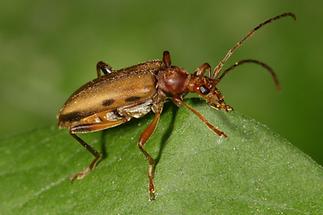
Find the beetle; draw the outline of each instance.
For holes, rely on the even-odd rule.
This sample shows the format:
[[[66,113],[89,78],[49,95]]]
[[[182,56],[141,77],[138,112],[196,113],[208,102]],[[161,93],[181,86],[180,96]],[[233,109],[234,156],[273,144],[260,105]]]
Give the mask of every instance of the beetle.
[[[77,140],[82,146],[94,156],[94,158],[89,165],[82,171],[70,177],[72,181],[82,179],[97,166],[102,157],[100,153],[80,138],[77,134],[99,131],[120,125],[129,121],[134,118],[140,118],[152,111],[155,114],[151,122],[141,134],[137,145],[148,161],[148,177],[149,181],[148,188],[150,201],[155,199],[154,173],[155,167],[155,162],[152,156],[145,150],[144,146],[149,138],[154,132],[160,119],[164,104],[167,99],[171,99],[178,107],[182,106],[186,108],[196,115],[203,123],[215,133],[221,137],[228,137],[225,133],[213,125],[200,113],[184,101],[184,97],[188,92],[196,93],[207,102],[210,107],[220,110],[231,111],[232,107],[226,104],[223,96],[217,88],[217,85],[227,73],[231,71],[236,67],[246,63],[250,63],[257,64],[263,67],[270,73],[277,88],[281,87],[273,70],[266,64],[260,61],[251,59],[243,60],[236,62],[235,64],[221,72],[224,65],[233,53],[249,38],[259,29],[265,25],[283,17],[291,17],[297,19],[293,13],[287,12],[271,18],[258,25],[249,32],[229,50],[213,71],[211,76],[211,67],[207,62],[198,67],[192,75],[182,68],[172,65],[169,51],[164,51],[162,60],[155,60],[149,61],[126,68],[115,70],[109,65],[101,61],[97,63],[96,69],[97,73],[97,78],[85,84],[71,95],[60,110],[58,116],[58,123],[60,128],[67,128],[71,136]]]

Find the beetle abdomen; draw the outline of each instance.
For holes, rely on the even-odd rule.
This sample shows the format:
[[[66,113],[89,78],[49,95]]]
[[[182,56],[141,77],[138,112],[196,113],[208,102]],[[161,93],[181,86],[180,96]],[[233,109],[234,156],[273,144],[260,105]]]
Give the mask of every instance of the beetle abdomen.
[[[156,80],[155,75],[160,69],[162,65],[162,61],[150,61],[152,62],[137,65],[124,69],[118,70],[87,83],[79,89],[68,99],[59,113],[59,123],[60,127],[71,127],[73,123],[71,122],[76,122],[95,113],[116,110],[123,107],[135,106],[137,104],[139,105],[151,99],[156,93]],[[143,112],[149,112],[147,108],[142,108]],[[140,116],[139,112],[136,116]]]
[[[151,107],[153,103],[153,100],[151,99],[149,99],[143,103],[137,104],[130,107],[122,107],[117,110],[119,114],[119,115],[128,117],[139,118],[145,115],[151,111],[152,110]]]

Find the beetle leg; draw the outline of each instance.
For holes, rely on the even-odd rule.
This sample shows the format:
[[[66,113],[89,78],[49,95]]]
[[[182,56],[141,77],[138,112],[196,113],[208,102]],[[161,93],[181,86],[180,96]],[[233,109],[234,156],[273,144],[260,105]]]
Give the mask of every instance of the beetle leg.
[[[214,126],[200,113],[192,107],[186,103],[182,100],[178,98],[173,98],[173,100],[177,106],[179,106],[183,105],[191,111],[196,115],[198,116],[201,121],[205,124],[214,132],[221,137],[221,136],[226,137],[228,136],[225,133]]]
[[[159,121],[160,117],[160,112],[157,112],[154,117],[153,120],[144,131],[141,135],[139,139],[138,146],[145,156],[148,162],[148,172],[149,184],[149,188],[150,200],[154,200],[155,198],[154,178],[155,162],[155,161],[152,157],[144,148],[144,146],[147,141],[153,133]]]
[[[165,67],[170,67],[171,65],[171,59],[169,51],[164,51],[163,54],[163,63],[167,66]]]
[[[102,158],[101,154],[97,151],[91,146],[88,144],[75,134],[74,134],[70,131],[71,136],[75,138],[81,145],[95,157],[88,167],[87,167],[82,171],[78,173],[77,173],[70,178],[71,181],[83,179],[86,175],[90,173],[91,170],[93,170],[101,159]]]
[[[117,126],[126,122],[129,121],[126,117],[116,121],[106,121],[101,123],[97,123],[81,125],[75,126],[71,128],[70,129],[70,134],[87,150],[95,157],[88,167],[87,167],[82,171],[74,175],[70,178],[73,182],[76,179],[80,180],[81,179],[82,179],[93,170],[101,159],[102,155],[98,152],[91,146],[88,144],[75,134],[76,133],[82,133],[98,131]]]
[[[207,63],[205,63],[203,64],[197,68],[195,73],[193,73],[197,76],[203,76],[206,71],[208,71],[209,77],[211,76],[211,66]]]
[[[112,68],[111,66],[107,64],[102,61],[99,61],[96,66],[96,68],[98,79],[101,75],[101,71],[104,75],[112,73]]]

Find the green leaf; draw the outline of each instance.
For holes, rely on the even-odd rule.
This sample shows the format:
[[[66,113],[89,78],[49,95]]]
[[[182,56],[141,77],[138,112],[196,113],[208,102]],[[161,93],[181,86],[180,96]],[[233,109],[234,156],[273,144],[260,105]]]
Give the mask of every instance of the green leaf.
[[[309,157],[290,144],[287,140],[272,132],[265,126],[234,111],[229,113],[213,110],[204,104],[193,102],[192,105],[201,112],[215,125],[228,134],[228,138],[220,138],[213,133],[194,115],[184,108],[177,109],[174,105],[167,104],[158,128],[145,147],[158,161],[155,178],[157,197],[155,201],[148,201],[147,162],[135,144],[140,134],[153,117],[149,116],[103,132],[81,135],[84,139],[98,149],[106,151],[106,157],[92,173],[82,180],[71,183],[68,177],[88,165],[92,158],[66,131],[56,129],[56,126],[35,130],[13,137],[0,140],[0,214],[7,214],[323,214],[323,169]]]

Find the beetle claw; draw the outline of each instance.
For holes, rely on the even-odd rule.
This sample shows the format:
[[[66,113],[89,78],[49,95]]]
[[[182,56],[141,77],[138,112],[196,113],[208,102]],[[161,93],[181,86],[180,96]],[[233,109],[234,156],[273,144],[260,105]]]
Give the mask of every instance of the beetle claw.
[[[149,201],[152,201],[156,199],[155,192],[154,190],[150,190],[149,195]]]
[[[87,168],[80,172],[75,174],[70,177],[71,182],[75,181],[76,180],[80,180],[84,178],[84,177],[90,173],[91,170],[88,166]]]

